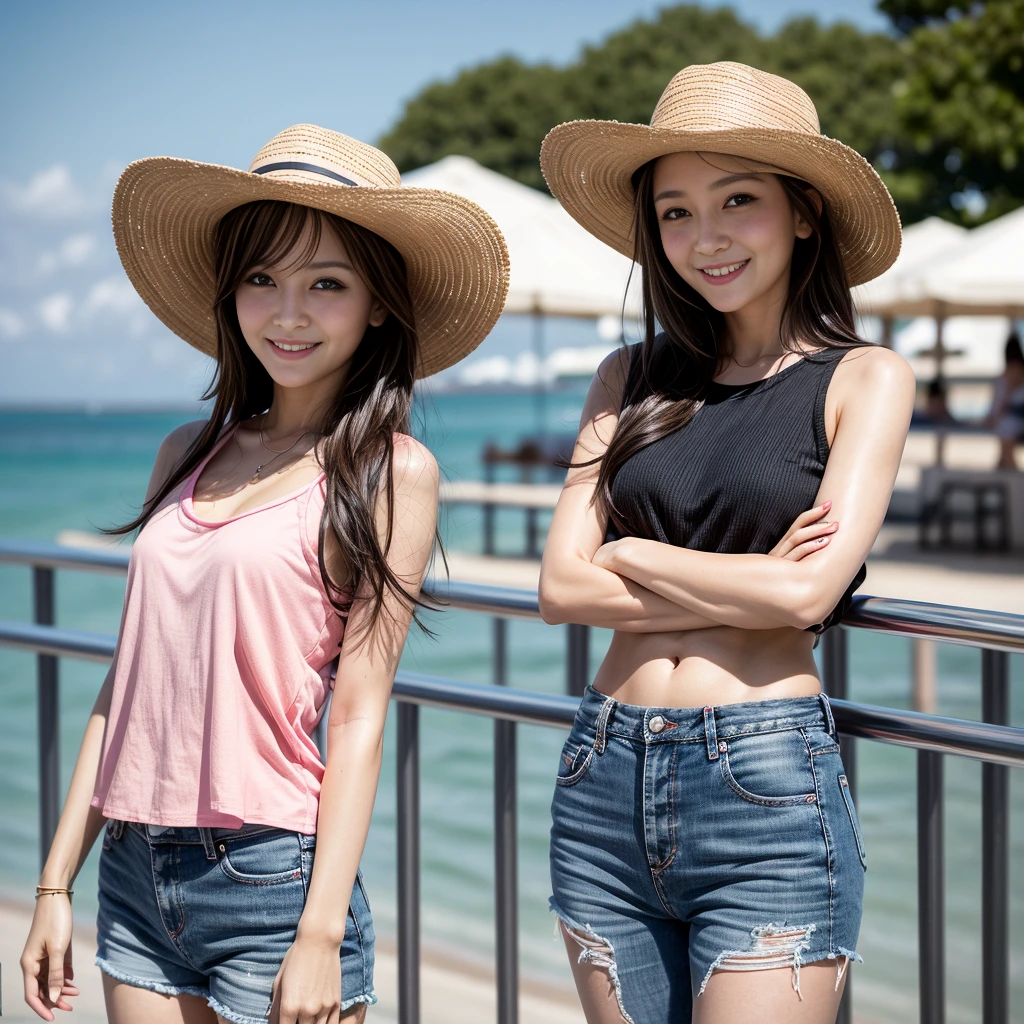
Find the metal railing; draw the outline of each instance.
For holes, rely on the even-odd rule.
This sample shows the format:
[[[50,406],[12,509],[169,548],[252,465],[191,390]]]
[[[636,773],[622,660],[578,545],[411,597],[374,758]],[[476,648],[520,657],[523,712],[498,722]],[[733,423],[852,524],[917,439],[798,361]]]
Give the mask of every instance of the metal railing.
[[[840,627],[823,636],[822,675],[841,735],[917,749],[917,815],[920,1020],[926,1024],[945,1022],[945,907],[943,809],[943,759],[948,753],[982,760],[982,1024],[1009,1024],[1009,767],[1024,767],[1024,730],[1009,728],[1009,652],[1024,652],[1024,616],[860,596]],[[432,582],[427,591],[451,607],[493,615],[493,685],[477,685],[401,671],[392,690],[397,709],[398,998],[400,1024],[418,1024],[420,1017],[420,828],[419,707],[427,706],[483,715],[495,720],[494,802],[497,1020],[501,1024],[518,1022],[518,935],[516,730],[518,724],[570,727],[588,674],[589,628],[571,625],[567,631],[567,684],[571,697],[507,688],[507,617],[539,618],[536,592],[471,584]],[[37,653],[41,856],[45,857],[56,826],[60,802],[58,748],[59,697],[57,659],[64,656],[104,662],[113,656],[115,638],[59,628],[54,623],[54,573],[58,568],[124,574],[129,556],[119,551],[67,549],[53,545],[0,542],[0,561],[32,567],[35,623],[0,622],[0,646]],[[982,723],[851,703],[847,699],[847,628],[859,628],[982,648]],[[856,783],[855,746],[847,742],[843,753],[852,787]],[[839,1020],[850,1023],[852,990],[848,982]]]

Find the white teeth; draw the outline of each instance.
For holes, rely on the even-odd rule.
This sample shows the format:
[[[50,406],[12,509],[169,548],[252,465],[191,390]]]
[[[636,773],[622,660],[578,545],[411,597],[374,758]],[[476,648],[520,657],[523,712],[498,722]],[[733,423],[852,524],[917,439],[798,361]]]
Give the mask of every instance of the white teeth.
[[[745,260],[734,264],[714,269],[702,269],[701,273],[714,277],[723,276],[735,271],[749,262]]]
[[[282,350],[291,352],[309,349],[314,347],[318,343],[295,344],[289,344],[273,341],[271,341],[271,344]]]

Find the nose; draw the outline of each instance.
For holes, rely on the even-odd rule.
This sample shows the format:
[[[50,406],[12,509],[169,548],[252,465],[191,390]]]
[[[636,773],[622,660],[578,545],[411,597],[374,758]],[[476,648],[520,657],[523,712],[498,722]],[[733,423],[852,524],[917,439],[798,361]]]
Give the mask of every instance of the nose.
[[[274,314],[273,321],[275,326],[286,332],[308,327],[310,323],[310,319],[305,309],[305,290],[302,288],[290,287],[287,283],[278,287],[277,292],[279,302]]]
[[[722,225],[717,217],[711,216],[704,216],[699,218],[697,225],[698,231],[694,246],[695,251],[704,256],[713,256],[729,248],[731,241],[722,229]]]

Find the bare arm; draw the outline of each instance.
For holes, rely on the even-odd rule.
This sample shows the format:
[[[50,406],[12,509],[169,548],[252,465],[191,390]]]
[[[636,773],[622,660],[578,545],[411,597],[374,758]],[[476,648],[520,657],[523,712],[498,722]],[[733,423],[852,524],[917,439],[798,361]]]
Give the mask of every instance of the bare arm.
[[[830,455],[818,494],[832,500],[832,513],[842,526],[828,545],[799,561],[754,554],[724,554],[700,552],[628,537],[604,546],[594,560],[698,614],[732,626],[757,629],[788,625],[802,629],[822,621],[835,606],[869,552],[884,518],[902,453],[913,405],[915,385],[913,375],[905,361],[886,349],[859,349],[845,357],[837,368],[829,391],[826,417],[835,423]]]
[[[712,619],[659,594],[606,566],[594,564],[593,558],[605,539],[605,520],[595,500],[599,464],[570,468],[555,510],[545,546],[539,586],[541,616],[550,624],[572,622],[632,632],[654,632],[696,629],[719,624]],[[620,350],[605,358],[592,383],[584,406],[580,429],[571,461],[581,463],[603,456],[616,427],[628,366],[625,350]]]
[[[411,620],[411,610],[394,596],[388,596],[378,623],[368,631],[369,601],[357,599],[350,613],[347,637],[342,648],[328,726],[328,757],[320,796],[316,854],[309,892],[294,945],[289,949],[276,982],[272,1021],[334,1019],[341,993],[337,954],[344,935],[347,911],[370,822],[381,765],[384,726],[392,686]],[[432,550],[437,513],[438,471],[432,455],[414,440],[406,439],[396,446],[394,466],[394,529],[387,561],[409,595],[418,596]],[[385,537],[387,525],[382,508],[378,517],[379,536]]]
[[[71,888],[105,821],[100,809],[90,806],[101,757],[119,648],[120,638],[110,667],[98,694],[88,721],[56,832],[41,877],[41,886]],[[69,1011],[68,997],[76,995],[78,990],[70,983],[73,976],[70,947],[72,920],[70,901],[65,896],[53,895],[38,899],[32,925],[21,960],[26,1003],[44,1020],[54,1020],[53,1005]],[[202,422],[187,424],[171,433],[160,446],[147,492],[147,500],[156,492],[202,426]]]

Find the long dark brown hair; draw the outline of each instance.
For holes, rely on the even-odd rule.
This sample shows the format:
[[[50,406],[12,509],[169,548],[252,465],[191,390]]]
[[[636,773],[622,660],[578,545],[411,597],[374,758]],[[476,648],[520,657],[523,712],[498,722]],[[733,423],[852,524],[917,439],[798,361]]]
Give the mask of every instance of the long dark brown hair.
[[[243,338],[236,311],[235,290],[255,268],[275,265],[294,251],[309,227],[303,250],[295,253],[293,265],[302,267],[314,256],[325,228],[336,234],[354,268],[388,315],[379,327],[369,326],[353,356],[347,379],[322,417],[317,455],[326,478],[326,500],[320,526],[319,567],[325,590],[336,610],[344,613],[353,594],[371,600],[370,629],[377,622],[389,592],[414,612],[425,605],[410,597],[386,561],[392,538],[394,499],[392,468],[394,432],[408,433],[418,342],[404,259],[390,243],[367,229],[332,214],[285,202],[259,200],[232,210],[219,223],[215,244],[217,363],[215,378],[202,398],[215,400],[211,416],[170,474],[134,520],[110,532],[121,534],[143,528],[171,491],[184,481],[211,451],[226,428],[266,411],[273,400],[273,380]],[[324,542],[329,528],[338,546],[349,576],[344,580],[332,580],[324,559]],[[382,543],[375,527],[375,508],[382,493],[386,502],[388,528]]]
[[[612,495],[612,483],[625,462],[641,449],[686,425],[699,409],[724,358],[725,317],[679,276],[664,252],[653,197],[654,160],[634,173],[634,262],[641,267],[643,339],[638,349],[634,350],[616,430],[600,460],[596,499],[619,525],[628,525],[622,511],[616,508]],[[777,175],[791,205],[813,228],[810,237],[795,242],[787,297],[781,323],[781,339],[784,351],[798,351],[798,344],[816,349],[866,345],[856,332],[850,288],[826,206],[809,183],[795,178]]]

